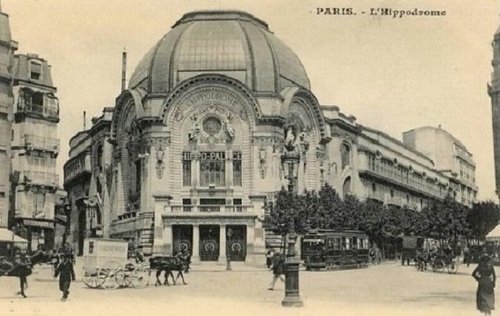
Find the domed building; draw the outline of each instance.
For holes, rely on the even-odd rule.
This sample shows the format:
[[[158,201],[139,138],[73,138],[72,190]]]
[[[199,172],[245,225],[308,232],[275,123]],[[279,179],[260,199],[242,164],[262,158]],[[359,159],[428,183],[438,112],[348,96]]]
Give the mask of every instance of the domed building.
[[[385,134],[359,125],[353,117],[342,114],[336,106],[321,106],[312,92],[306,71],[295,53],[271,32],[267,24],[248,13],[236,11],[202,11],[185,14],[172,28],[142,59],[131,76],[128,87],[117,97],[115,108],[106,108],[101,117],[94,119],[92,129],[76,134],[71,141],[70,159],[65,166],[65,184],[72,207],[73,244],[81,250],[84,238],[92,235],[122,238],[136,238],[146,254],[172,254],[184,249],[190,251],[194,262],[214,261],[225,262],[228,255],[234,261],[263,262],[266,249],[274,240],[262,227],[260,219],[264,216],[264,202],[283,187],[294,191],[317,190],[327,181],[342,195],[354,193],[361,198],[373,198],[385,203],[382,185],[377,194],[372,194],[372,182],[397,182],[398,178],[385,175],[391,170],[378,168],[378,163],[385,159],[398,168],[409,168],[413,173],[437,174],[429,158]],[[441,195],[441,191],[420,191],[410,186],[412,202]],[[441,175],[431,179],[436,188],[447,180]],[[400,185],[397,190],[408,190],[408,186]],[[377,159],[377,170],[372,159]]]
[[[114,164],[117,168],[117,186],[120,192],[115,195],[113,205],[117,214],[126,211],[128,205],[137,210],[150,210],[154,215],[154,252],[175,252],[184,248],[193,250],[193,261],[217,260],[224,261],[230,250],[232,260],[249,260],[257,253],[264,253],[264,234],[257,217],[263,215],[263,204],[267,195],[287,185],[286,174],[281,162],[287,129],[292,147],[299,147],[299,133],[303,143],[318,144],[325,136],[325,124],[319,105],[310,90],[309,80],[303,66],[293,51],[271,33],[266,23],[244,12],[218,12],[193,12],[182,17],[173,27],[144,57],[131,76],[128,88],[118,99],[111,125],[111,137],[115,145]],[[320,187],[316,172],[316,145],[302,148],[303,162],[308,156],[311,167],[298,180],[297,189]]]

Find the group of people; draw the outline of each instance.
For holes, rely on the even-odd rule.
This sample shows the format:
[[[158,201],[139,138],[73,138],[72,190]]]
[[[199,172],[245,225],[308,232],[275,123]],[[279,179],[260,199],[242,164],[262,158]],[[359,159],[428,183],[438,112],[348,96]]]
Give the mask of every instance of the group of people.
[[[8,269],[2,271],[2,275],[17,276],[20,281],[20,291],[16,293],[24,298],[27,298],[26,291],[28,287],[28,277],[32,272],[33,266],[39,263],[46,262],[50,259],[54,267],[54,278],[59,277],[59,288],[62,293],[62,297],[61,300],[64,301],[68,298],[71,281],[75,281],[74,264],[74,257],[71,246],[69,244],[65,244],[56,254],[49,254],[43,249],[43,245],[39,245],[36,250],[32,255],[28,255],[27,249],[16,247],[13,252],[13,256],[11,262],[5,258],[2,267],[8,267]]]
[[[380,264],[382,260],[382,254],[380,249],[377,245],[376,243],[373,243],[371,248],[369,250],[369,257],[372,264]]]

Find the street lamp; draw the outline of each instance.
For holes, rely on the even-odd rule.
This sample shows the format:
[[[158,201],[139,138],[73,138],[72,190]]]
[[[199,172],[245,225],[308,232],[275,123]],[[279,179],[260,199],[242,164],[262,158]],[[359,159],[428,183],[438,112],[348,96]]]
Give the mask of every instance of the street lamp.
[[[285,240],[285,248],[287,242],[288,244],[285,263],[285,296],[282,302],[282,306],[289,307],[303,307],[303,302],[300,296],[299,289],[299,267],[300,261],[296,258],[295,249],[295,245],[297,236],[292,232],[287,232]],[[297,167],[300,160],[300,154],[296,151],[286,151],[282,157],[282,163],[287,166],[288,170],[287,176],[288,182],[288,190],[294,193],[296,189]]]

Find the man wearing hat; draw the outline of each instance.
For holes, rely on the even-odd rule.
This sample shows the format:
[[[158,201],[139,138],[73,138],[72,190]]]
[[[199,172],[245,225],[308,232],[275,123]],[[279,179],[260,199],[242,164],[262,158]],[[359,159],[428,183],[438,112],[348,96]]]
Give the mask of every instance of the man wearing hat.
[[[62,260],[56,268],[54,277],[59,276],[59,287],[63,294],[61,300],[64,301],[68,298],[71,281],[75,281],[75,274],[71,254],[63,254]]]

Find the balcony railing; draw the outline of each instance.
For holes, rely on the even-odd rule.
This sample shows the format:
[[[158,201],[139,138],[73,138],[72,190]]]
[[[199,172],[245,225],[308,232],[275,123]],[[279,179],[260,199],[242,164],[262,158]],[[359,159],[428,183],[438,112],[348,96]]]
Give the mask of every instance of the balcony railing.
[[[59,177],[57,174],[51,173],[32,171],[25,171],[24,173],[25,181],[30,183],[30,184],[47,186],[54,187],[58,187],[59,185]]]
[[[57,155],[59,152],[60,147],[60,143],[59,139],[45,137],[29,134],[25,135],[25,145],[28,150],[37,150],[51,152],[55,153]]]
[[[374,191],[376,192],[371,191],[368,195],[368,198],[376,200],[383,202],[385,202],[385,197],[384,193],[379,191]]]
[[[90,153],[85,153],[70,159],[65,165],[64,168],[64,182],[67,183],[75,178],[79,177],[83,174],[89,174],[92,172],[91,165],[91,158]]]
[[[445,197],[448,191],[444,189],[440,190],[438,185],[428,183],[424,179],[420,179],[415,177],[411,175],[404,175],[389,166],[378,163],[374,163],[376,164],[367,168],[361,168],[360,173],[370,174],[379,178],[381,178],[388,182],[394,183],[409,188],[413,190],[417,190],[431,196],[436,197]]]
[[[178,205],[176,206],[172,206],[171,209],[172,213],[243,213],[248,212],[253,207],[249,205]]]

